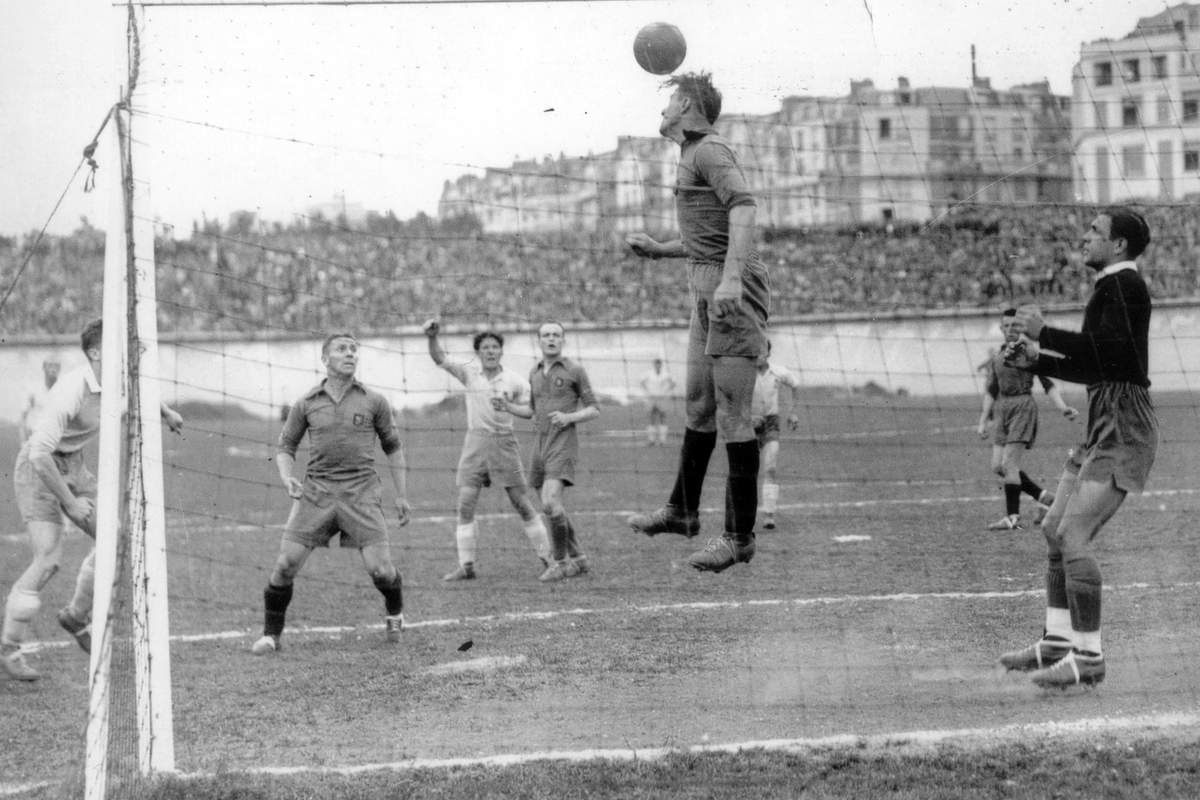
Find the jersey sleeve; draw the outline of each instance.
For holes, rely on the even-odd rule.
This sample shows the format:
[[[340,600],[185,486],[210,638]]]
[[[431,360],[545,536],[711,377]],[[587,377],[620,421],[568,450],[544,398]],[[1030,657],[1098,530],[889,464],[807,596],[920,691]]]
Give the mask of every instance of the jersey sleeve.
[[[391,405],[381,394],[374,394],[374,401],[375,408],[373,416],[374,426],[384,453],[390,455],[400,449],[401,441]]]
[[[727,209],[741,205],[756,206],[756,201],[742,170],[729,146],[721,142],[710,141],[701,142],[696,151],[695,161],[697,169],[712,188],[716,196]]]
[[[77,415],[83,406],[85,394],[89,389],[86,380],[81,373],[76,373],[71,380],[59,380],[47,395],[44,405],[40,412],[34,415],[32,428],[29,438],[29,458],[50,455],[57,449],[72,418]]]
[[[596,398],[587,373],[582,367],[577,367],[577,388],[580,407],[585,408],[592,406],[597,406]]]
[[[278,444],[278,452],[294,457],[300,442],[307,429],[307,398],[303,398],[291,406],[288,416],[281,431]]]

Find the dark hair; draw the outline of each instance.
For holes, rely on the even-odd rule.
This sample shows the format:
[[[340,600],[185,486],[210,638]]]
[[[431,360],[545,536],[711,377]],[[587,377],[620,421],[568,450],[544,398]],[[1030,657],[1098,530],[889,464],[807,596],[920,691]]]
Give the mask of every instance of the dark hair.
[[[714,124],[720,114],[722,103],[722,95],[711,83],[711,74],[707,72],[690,72],[672,76],[662,83],[664,87],[673,86],[684,95],[692,99],[709,123]]]
[[[1119,206],[1105,208],[1100,213],[1110,218],[1110,230],[1109,237],[1110,241],[1120,238],[1126,239],[1126,255],[1131,259],[1135,258],[1143,253],[1151,239],[1149,227],[1143,216],[1127,207]]]
[[[475,334],[473,338],[473,347],[474,351],[478,352],[484,340],[490,338],[494,340],[503,348],[504,342],[504,338],[502,334],[493,330],[484,330]]]
[[[91,349],[100,347],[103,331],[103,322],[100,318],[89,323],[83,330],[81,334],[81,348],[86,353]]]
[[[352,340],[357,344],[357,338],[354,334],[346,332],[331,333],[326,337],[322,344],[321,352],[322,356],[326,356],[328,353],[329,347],[334,340],[344,338]]]
[[[1017,313],[1016,308],[1009,308],[1003,309],[1002,316],[1007,317],[1015,317]]]

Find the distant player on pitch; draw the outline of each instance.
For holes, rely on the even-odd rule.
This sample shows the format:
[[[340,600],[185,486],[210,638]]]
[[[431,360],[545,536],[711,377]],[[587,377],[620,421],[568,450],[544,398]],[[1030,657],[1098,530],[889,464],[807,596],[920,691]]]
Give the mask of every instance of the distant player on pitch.
[[[587,559],[579,547],[574,527],[566,512],[563,501],[565,488],[574,484],[579,447],[576,425],[597,418],[600,412],[586,372],[580,365],[564,356],[565,330],[561,323],[550,321],[539,326],[538,341],[543,357],[530,373],[530,402],[527,406],[505,400],[502,406],[515,415],[534,420],[536,439],[532,453],[530,483],[540,494],[543,510],[550,524],[551,563],[538,579],[544,582],[553,582],[589,572]]]
[[[769,277],[765,266],[753,250],[756,201],[730,143],[713,127],[721,111],[721,95],[706,72],[673,75],[664,85],[675,87],[661,118],[659,133],[681,145],[675,191],[680,238],[662,243],[645,233],[632,233],[626,240],[633,252],[648,259],[685,258],[692,306],[688,337],[686,389],[687,422],[675,484],[664,507],[630,517],[632,529],[650,535],[675,532],[691,538],[698,533],[701,491],[719,431],[724,439],[728,465],[723,536],[711,538],[704,549],[690,555],[689,563],[694,569],[719,572],[739,562],[749,562],[755,553],[755,527],[758,497],[759,449],[750,418],[757,359],[766,352],[766,330],[770,299]]]
[[[992,444],[991,468],[1003,481],[1005,504],[1005,516],[987,526],[988,530],[1020,530],[1020,495],[1026,492],[1040,507],[1035,521],[1040,521],[1055,498],[1053,494],[1044,490],[1023,471],[1021,466],[1022,456],[1034,445],[1038,427],[1038,407],[1032,395],[1033,373],[1004,364],[1003,352],[997,352],[987,363],[982,409],[977,428],[980,438],[987,438],[990,428]],[[1067,419],[1073,421],[1078,417],[1078,411],[1065,403],[1057,385],[1049,377],[1037,376],[1043,388],[1054,404]],[[1000,326],[1006,343],[1016,342],[1021,334],[1016,318],[1016,308],[1003,311]]]
[[[324,340],[320,354],[327,376],[290,407],[289,416],[280,433],[276,462],[279,477],[293,501],[276,561],[264,593],[264,633],[251,647],[255,656],[277,652],[293,592],[294,580],[315,548],[327,545],[340,532],[343,543],[358,548],[365,568],[384,600],[386,641],[399,642],[403,626],[402,576],[391,560],[389,535],[382,503],[382,484],[374,465],[376,441],[383,448],[395,494],[395,507],[401,525],[407,525],[411,511],[407,498],[406,461],[391,406],[383,395],[364,386],[355,376],[358,363],[358,341],[351,333],[333,333]],[[310,450],[303,480],[294,476],[295,454],[306,431]]]
[[[95,537],[96,478],[84,462],[83,448],[99,435],[101,388],[100,384],[103,325],[98,319],[83,328],[80,344],[88,363],[61,376],[47,395],[44,405],[33,419],[29,437],[19,451],[13,471],[17,505],[28,531],[34,558],[29,566],[15,582],[7,597],[0,640],[0,664],[11,679],[34,682],[41,676],[25,659],[20,647],[27,638],[29,627],[41,606],[41,591],[60,569],[64,516],[91,537]],[[56,614],[59,623],[85,651],[90,651],[95,552],[93,548],[80,567],[72,600]],[[163,403],[160,416],[172,431],[179,432],[184,422],[181,416]]]
[[[760,452],[763,481],[761,493],[762,528],[769,530],[776,529],[775,515],[777,508],[779,492],[777,465],[780,444],[780,386],[788,387],[788,399],[786,419],[789,430],[796,430],[800,419],[794,414],[795,396],[799,386],[799,379],[786,367],[770,364],[771,343],[767,342],[767,354],[759,358],[757,364],[757,376],[752,403],[752,421]]]
[[[477,531],[475,512],[481,490],[495,482],[505,490],[513,506],[524,522],[524,532],[545,567],[549,567],[550,549],[547,530],[530,497],[508,404],[528,405],[530,386],[525,378],[501,365],[504,339],[497,331],[481,331],[474,336],[473,343],[476,359],[463,363],[448,361],[439,339],[440,323],[430,319],[424,326],[431,360],[464,385],[467,410],[467,429],[456,475],[458,489],[456,543],[459,567],[442,577],[444,581],[470,580],[476,577],[475,567]]]
[[[1122,505],[1128,493],[1143,491],[1156,455],[1159,427],[1149,394],[1149,334],[1152,299],[1136,262],[1150,241],[1150,229],[1142,216],[1127,207],[1110,207],[1098,213],[1083,236],[1083,262],[1097,272],[1094,290],[1085,309],[1080,332],[1047,327],[1036,307],[1020,307],[1015,317],[1024,334],[1020,341],[1006,347],[1009,362],[1034,373],[1088,385],[1087,443],[1070,457],[1043,530],[1049,548],[1046,587],[1047,606],[1042,638],[1026,648],[1003,654],[999,662],[1009,670],[1032,671],[1031,680],[1040,687],[1059,688],[1100,683],[1107,673],[1101,642],[1102,577],[1095,547],[1096,536]],[[1059,352],[1061,359],[1042,350]]]
[[[675,381],[665,367],[663,359],[655,358],[652,363],[652,368],[641,378],[640,385],[648,405],[648,418],[646,431],[647,439],[647,446],[666,445],[668,428],[667,421],[667,410],[670,399],[675,387]]]

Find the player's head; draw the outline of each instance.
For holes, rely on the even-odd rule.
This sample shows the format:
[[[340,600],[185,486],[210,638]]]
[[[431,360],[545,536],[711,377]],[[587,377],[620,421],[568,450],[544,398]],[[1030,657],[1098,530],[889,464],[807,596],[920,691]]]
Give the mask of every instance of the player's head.
[[[1083,253],[1085,264],[1098,270],[1121,261],[1132,260],[1142,254],[1151,239],[1149,227],[1142,215],[1127,207],[1115,206],[1102,209],[1093,220],[1084,236]]]
[[[661,371],[664,363],[662,358],[655,358],[652,363],[654,368],[656,372]]]
[[[721,93],[713,86],[710,72],[691,72],[670,76],[662,86],[675,88],[662,113],[662,120],[660,124],[660,133],[669,138],[681,138],[684,128],[703,122],[713,125],[721,113],[722,99]]]
[[[89,323],[83,330],[81,334],[81,348],[90,360],[97,361],[100,359],[100,354],[102,342],[103,326],[102,320],[98,319]]]
[[[565,327],[559,321],[551,320],[543,323],[538,330],[538,342],[544,356],[553,357],[561,354],[565,338]]]
[[[493,330],[486,330],[476,333],[473,339],[473,347],[484,369],[495,369],[499,367],[503,352],[504,338],[502,334]]]
[[[56,382],[61,370],[61,364],[57,358],[50,357],[43,360],[42,367],[46,387],[51,387]]]
[[[353,334],[345,332],[338,332],[327,336],[322,345],[321,356],[322,362],[326,367],[328,374],[351,378],[355,372],[357,364],[358,341]]]
[[[1017,319],[1017,312],[1015,308],[1010,307],[1003,310],[1000,322],[1000,328],[1006,341],[1015,341],[1020,338],[1021,330],[1020,324]]]

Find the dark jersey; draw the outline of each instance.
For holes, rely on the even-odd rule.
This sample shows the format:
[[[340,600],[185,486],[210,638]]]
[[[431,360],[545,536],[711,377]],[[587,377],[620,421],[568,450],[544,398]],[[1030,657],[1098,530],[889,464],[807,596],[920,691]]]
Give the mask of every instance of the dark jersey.
[[[383,396],[355,381],[348,387],[340,402],[335,402],[322,381],[293,405],[279,437],[279,452],[294,456],[304,433],[308,432],[310,440],[310,453],[305,473],[307,478],[349,482],[377,476],[374,466],[375,446],[377,439],[385,453],[390,455],[400,448],[401,443],[390,405]]]

